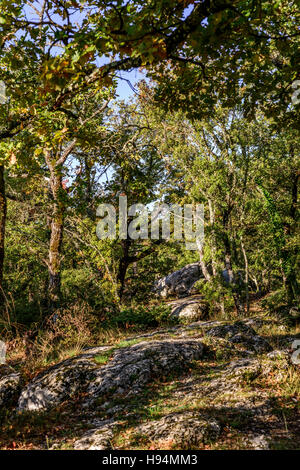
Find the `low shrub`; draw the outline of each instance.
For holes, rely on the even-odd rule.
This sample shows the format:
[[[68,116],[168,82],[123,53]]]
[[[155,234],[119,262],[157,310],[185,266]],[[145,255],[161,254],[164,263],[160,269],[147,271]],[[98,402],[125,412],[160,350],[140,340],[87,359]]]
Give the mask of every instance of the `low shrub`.
[[[110,320],[111,323],[125,328],[132,327],[139,327],[143,326],[148,327],[154,327],[159,325],[170,324],[174,324],[178,321],[172,317],[171,312],[171,307],[164,305],[160,305],[148,306],[140,305],[138,306],[131,306],[123,309],[118,313],[113,316]]]

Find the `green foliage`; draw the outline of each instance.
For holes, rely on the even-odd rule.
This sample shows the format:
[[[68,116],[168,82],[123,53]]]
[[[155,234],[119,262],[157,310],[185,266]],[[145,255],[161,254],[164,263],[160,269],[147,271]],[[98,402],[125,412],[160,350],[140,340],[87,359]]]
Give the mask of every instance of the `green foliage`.
[[[223,281],[220,276],[213,279],[211,283],[203,280],[198,281],[194,287],[198,290],[211,307],[211,310],[213,310],[213,305],[218,306],[222,304],[224,308],[225,312],[230,312],[234,308],[234,304],[230,287],[225,285]]]
[[[265,298],[263,299],[261,303],[263,308],[267,310],[272,313],[275,312],[282,313],[286,312],[287,314],[286,297],[286,293],[284,288],[281,288],[271,293]]]
[[[176,324],[176,321],[171,315],[170,307],[163,305],[146,305],[148,306],[140,305],[132,306],[121,310],[118,314],[114,315],[114,317],[110,319],[111,323],[128,328],[135,327],[154,327],[160,325]]]

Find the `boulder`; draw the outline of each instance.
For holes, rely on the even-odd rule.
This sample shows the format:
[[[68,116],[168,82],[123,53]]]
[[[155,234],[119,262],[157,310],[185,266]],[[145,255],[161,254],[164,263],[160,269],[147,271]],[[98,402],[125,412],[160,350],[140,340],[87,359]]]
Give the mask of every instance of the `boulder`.
[[[77,357],[66,360],[52,367],[38,375],[33,381],[28,384],[21,394],[18,405],[19,411],[30,410],[44,410],[55,406],[70,398],[76,394],[84,392],[85,396],[83,406],[88,408],[105,395],[112,397],[119,394],[135,394],[142,390],[154,377],[164,376],[169,373],[186,368],[189,362],[202,356],[204,349],[203,345],[199,340],[173,339],[158,341],[144,341],[132,346],[111,350],[111,357],[105,365],[99,366],[97,358],[108,351],[109,347],[95,348]]]
[[[95,356],[107,351],[110,347],[100,347],[89,350],[79,356],[65,360],[51,367],[37,375],[23,390],[18,401],[18,411],[31,410],[36,411],[50,408],[70,398],[77,393],[84,390],[92,379],[94,370],[97,366],[93,359]]]
[[[186,324],[200,320],[204,318],[207,314],[209,309],[208,304],[204,302],[200,296],[196,296],[187,298],[179,299],[168,303],[171,307],[171,313],[173,317],[178,319],[181,322]]]
[[[154,287],[154,291],[159,297],[166,298],[172,296],[183,297],[189,295],[192,288],[196,281],[203,277],[201,269],[198,263],[192,263],[170,274],[165,277],[160,279],[155,283]]]
[[[109,363],[96,371],[94,379],[89,385],[87,389],[87,398],[85,406],[89,407],[96,399],[106,394],[127,395],[135,395],[141,392],[143,388],[155,378],[163,377],[170,373],[185,369],[190,362],[201,358],[204,352],[204,346],[199,340],[180,338],[182,339],[174,339],[151,341],[144,341],[131,347],[118,349]]]
[[[114,433],[114,428],[117,424],[112,420],[105,420],[101,423],[99,423],[98,427],[89,430],[79,439],[74,443],[74,450],[104,450],[111,449],[111,443],[110,443]]]
[[[206,331],[206,335],[224,338],[230,342],[236,345],[240,345],[242,347],[260,354],[271,351],[273,349],[270,345],[265,339],[258,335],[252,327],[248,325],[241,321],[238,321],[232,324],[222,324],[214,326]]]

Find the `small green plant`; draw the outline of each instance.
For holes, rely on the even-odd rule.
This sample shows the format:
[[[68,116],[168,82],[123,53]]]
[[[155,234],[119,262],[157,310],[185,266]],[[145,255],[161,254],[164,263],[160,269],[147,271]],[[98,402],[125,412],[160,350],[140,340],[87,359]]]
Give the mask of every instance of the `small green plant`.
[[[95,356],[94,361],[99,365],[105,365],[109,360],[113,352],[113,351],[111,348],[109,351],[105,352],[102,354]]]
[[[138,339],[134,339],[132,340],[125,341],[127,340],[125,340],[118,343],[108,350],[99,355],[95,356],[94,360],[97,364],[101,365],[105,365],[110,359],[113,353],[117,350],[123,348],[129,347],[133,345],[137,344],[142,341]]]

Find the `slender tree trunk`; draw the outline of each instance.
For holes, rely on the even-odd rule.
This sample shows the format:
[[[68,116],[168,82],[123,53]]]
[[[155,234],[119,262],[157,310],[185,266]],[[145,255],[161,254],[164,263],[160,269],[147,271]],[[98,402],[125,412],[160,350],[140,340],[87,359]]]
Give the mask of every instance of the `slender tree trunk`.
[[[231,285],[232,289],[232,294],[237,313],[241,317],[244,313],[244,308],[238,291],[236,285],[236,280],[233,271],[232,266],[231,255],[232,254],[227,251],[226,250],[225,257],[225,268],[227,272],[229,280],[229,284]]]
[[[49,270],[49,282],[48,291],[50,311],[52,311],[59,306],[61,295],[61,251],[63,234],[64,218],[64,203],[62,199],[62,177],[61,172],[54,168],[51,172],[51,179],[50,181],[53,198],[53,212],[51,220],[51,232],[49,250],[49,262],[48,266]]]
[[[119,284],[118,294],[121,301],[124,293],[125,281],[127,270],[130,263],[129,254],[129,249],[131,244],[131,240],[127,239],[121,241],[122,244],[123,254],[121,259],[119,263],[119,267],[117,276],[117,280]]]
[[[85,209],[88,216],[91,220],[95,220],[95,212],[92,207],[92,199],[93,201],[92,192],[92,181],[91,170],[92,172],[93,165],[87,156],[85,157],[84,158],[84,168],[85,190],[85,201],[86,207]]]
[[[134,276],[137,276],[138,274],[139,269],[138,268],[138,263],[135,261],[133,264],[133,272]]]
[[[199,255],[200,264],[203,275],[206,281],[210,282],[211,281],[211,277],[206,265],[206,264],[204,261],[204,259],[203,246],[199,240],[196,241]]]
[[[241,240],[241,247],[244,258],[245,266],[245,291],[246,309],[247,315],[249,312],[249,272],[248,259],[247,255],[243,241],[242,237]]]
[[[287,294],[288,303],[292,305],[294,304],[298,304],[299,300],[300,292],[295,270],[294,265],[294,260],[292,255],[287,255],[287,253],[283,252],[283,262],[285,266],[284,272],[284,276],[283,280]]]
[[[4,264],[5,246],[5,230],[7,211],[7,203],[5,191],[4,168],[3,164],[0,167],[0,307],[4,301],[3,280],[3,268]]]
[[[290,236],[291,232],[291,225],[284,227],[282,221],[272,197],[266,189],[259,183],[257,183],[266,201],[270,218],[272,225],[273,235],[278,257],[281,263],[283,275],[283,281],[287,295],[287,300],[289,304],[296,304],[299,300],[299,285],[297,281],[295,267],[296,255],[288,248],[288,244],[286,242],[286,236]],[[299,172],[297,172],[293,174],[292,189],[292,204],[290,210],[291,217],[296,225],[297,219],[296,209],[297,203],[297,197]],[[285,228],[287,233],[285,235]]]
[[[212,233],[211,253],[212,265],[212,272],[214,277],[216,276],[217,272],[216,253],[216,238],[214,229],[215,223],[215,213],[213,207],[212,201],[208,198],[208,203],[210,218],[210,222]]]
[[[241,301],[239,293],[236,285],[236,281],[233,270],[232,265],[232,257],[230,241],[228,234],[229,224],[229,213],[227,210],[223,215],[223,223],[224,231],[223,236],[224,250],[224,254],[225,268],[227,272],[228,277],[228,281],[232,288],[232,294],[237,313],[241,317],[244,313],[244,307]]]

